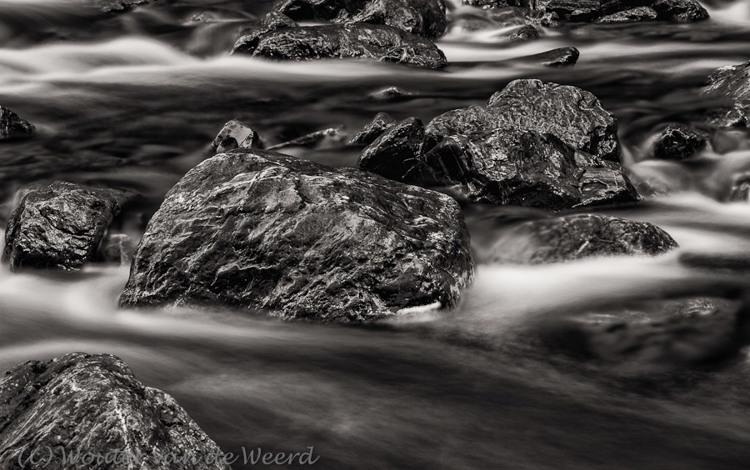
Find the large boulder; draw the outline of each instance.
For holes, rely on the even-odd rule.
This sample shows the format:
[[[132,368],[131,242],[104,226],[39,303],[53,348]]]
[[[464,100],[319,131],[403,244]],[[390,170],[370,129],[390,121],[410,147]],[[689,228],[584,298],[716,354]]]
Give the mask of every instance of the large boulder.
[[[428,305],[450,307],[456,305],[462,289],[471,282],[473,270],[468,234],[459,206],[453,199],[435,192],[386,180],[376,175],[351,169],[334,169],[281,154],[257,150],[216,155],[192,169],[168,194],[160,209],[151,220],[134,257],[131,274],[120,300],[122,306],[152,307],[174,305],[218,304],[234,307],[267,309],[278,316],[340,322],[366,321],[398,313],[402,309]]]
[[[360,163],[362,167],[408,183],[448,187],[453,194],[477,202],[531,206],[555,210],[581,206],[634,201],[638,196],[617,162],[620,150],[615,118],[603,109],[594,95],[578,88],[533,80],[516,80],[491,98],[488,106],[472,106],[447,112],[433,119],[425,128],[425,140],[418,153],[410,157],[398,152],[406,162],[399,164],[394,163],[395,142],[386,147],[384,140],[394,136],[393,128],[363,151]],[[388,167],[388,172],[377,170]]]
[[[0,382],[0,467],[7,469],[38,468],[108,470],[119,468],[146,468],[154,470],[180,469],[189,470],[222,470],[230,468],[223,453],[175,401],[172,397],[160,390],[145,386],[135,378],[128,366],[115,356],[74,353],[49,361],[31,361],[20,365],[7,372]]]
[[[445,4],[443,0],[363,0],[357,1],[335,0],[277,0],[274,5],[274,11],[282,13],[298,21],[322,20],[348,24],[355,23],[364,23],[385,25],[394,27],[410,33],[434,39],[443,35],[447,25]]]
[[[12,270],[24,268],[57,269],[71,270],[79,269],[88,261],[94,259],[111,222],[120,209],[120,202],[124,200],[125,194],[119,191],[101,188],[94,188],[66,182],[55,182],[50,185],[32,188],[25,192],[9,219],[6,234],[6,242],[2,261],[9,262]]]
[[[7,140],[28,138],[34,135],[35,130],[34,126],[9,109],[0,105],[0,141]]]
[[[632,221],[615,217],[587,214],[581,214],[537,220],[522,223],[510,230],[495,243],[483,259],[487,263],[537,264],[562,262],[597,256],[634,255],[655,255],[664,253],[677,247],[677,243],[663,230],[649,223]]]
[[[409,118],[391,127],[387,130],[371,144],[362,151],[359,161],[359,167],[364,170],[373,172],[397,181],[407,181],[411,180],[408,173],[418,165],[417,159],[420,154],[424,139],[424,126],[421,120],[414,118]]]
[[[723,67],[712,74],[709,79],[709,84],[705,91],[706,95],[721,101],[727,107],[717,113],[713,123],[721,127],[747,127],[750,123],[750,60],[746,63],[732,66]]]
[[[436,69],[444,67],[447,63],[445,56],[431,41],[389,26],[360,24],[312,26],[276,29],[260,35],[254,48],[249,46],[251,42],[240,39],[234,48],[233,53],[250,53],[254,56],[271,59],[300,61],[307,60],[341,58],[360,58],[386,62],[401,63]]]

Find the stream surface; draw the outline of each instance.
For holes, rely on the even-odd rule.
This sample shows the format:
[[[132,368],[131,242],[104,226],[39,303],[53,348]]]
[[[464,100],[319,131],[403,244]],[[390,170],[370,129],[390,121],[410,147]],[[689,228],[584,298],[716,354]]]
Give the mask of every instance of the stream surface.
[[[143,198],[119,228],[138,237],[163,196],[186,171],[210,155],[208,145],[224,123],[233,117],[251,124],[270,145],[321,129],[343,126],[355,132],[381,110],[401,119],[414,115],[426,121],[447,110],[482,103],[515,78],[536,78],[588,89],[618,118],[624,163],[645,201],[633,206],[598,209],[603,213],[656,223],[674,236],[681,248],[661,257],[596,259],[534,267],[479,265],[475,282],[455,312],[430,312],[374,327],[344,327],[280,321],[245,312],[210,310],[121,311],[116,300],[128,277],[128,266],[94,264],[77,274],[12,273],[0,267],[0,371],[30,359],[45,359],[75,351],[112,353],[124,359],[144,383],[170,392],[223,451],[241,453],[241,448],[301,452],[313,445],[320,469],[511,469],[744,469],[750,465],[750,365],[746,354],[711,368],[655,372],[645,364],[609,364],[578,358],[541,344],[538,332],[557,322],[591,312],[610,311],[674,297],[716,296],[726,285],[750,286],[749,270],[690,267],[679,262],[687,254],[750,260],[750,203],[726,201],[733,181],[750,174],[750,136],[744,131],[723,132],[708,151],[687,163],[647,160],[648,141],[669,122],[690,122],[715,105],[699,93],[712,69],[750,60],[750,1],[706,1],[712,20],[690,25],[649,24],[548,29],[540,40],[511,45],[501,41],[502,31],[452,31],[438,43],[452,64],[443,72],[356,61],[278,63],[228,55],[237,30],[268,10],[269,1],[162,1],[126,14],[101,18],[72,0],[0,0],[0,102],[37,126],[37,139],[0,144],[0,220],[6,221],[18,190],[28,183],[60,179],[136,190]],[[534,209],[479,207],[466,210],[475,248],[480,251],[503,233],[503,222],[540,216]],[[582,55],[575,68],[548,68],[506,60],[565,46],[576,46]],[[356,166],[358,151],[333,144],[295,154],[333,166]],[[393,85],[411,93],[403,99],[378,99],[370,95]],[[216,21],[191,20],[207,11]]]

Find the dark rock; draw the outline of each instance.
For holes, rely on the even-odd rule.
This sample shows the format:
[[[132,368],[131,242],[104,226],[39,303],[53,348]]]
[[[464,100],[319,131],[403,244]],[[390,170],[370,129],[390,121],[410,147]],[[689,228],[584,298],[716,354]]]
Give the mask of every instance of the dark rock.
[[[709,15],[703,6],[694,0],[656,0],[651,7],[658,13],[658,20],[682,23],[703,21],[708,19]]]
[[[377,114],[369,124],[368,124],[347,143],[347,145],[354,146],[367,146],[373,142],[388,129],[394,126],[397,122],[394,118],[385,112],[382,112]]]
[[[590,22],[600,16],[600,0],[535,0],[536,9],[542,11],[544,14],[549,15],[556,20],[575,22]]]
[[[285,318],[304,318],[340,322],[365,321],[396,314],[400,309],[437,304],[447,307],[455,306],[462,288],[470,283],[473,271],[468,235],[459,206],[449,197],[417,187],[399,184],[369,173],[351,169],[334,169],[284,155],[256,150],[216,155],[190,171],[167,195],[159,211],[152,218],[135,255],[130,278],[120,299],[121,305],[141,307],[206,303],[239,307],[267,309]]]
[[[179,468],[195,470],[209,470],[229,469],[219,448],[169,395],[160,390],[144,386],[121,360],[112,355],[92,355],[73,353],[46,362],[32,361],[20,365],[7,372],[0,382],[0,423],[0,467],[19,470],[29,454],[36,451],[38,456],[51,457],[48,468],[106,470],[117,468],[144,468],[164,470],[177,468],[174,463],[164,458],[169,455],[196,457]],[[77,452],[108,456],[111,460],[86,462],[83,458],[76,463],[63,463],[62,448],[70,457]],[[117,465],[111,461],[118,456]]]
[[[523,42],[540,38],[540,31],[535,27],[530,25],[526,25],[512,31],[508,34],[507,39],[512,42]]]
[[[639,7],[631,9],[617,12],[600,18],[597,22],[603,24],[636,22],[649,21],[655,21],[658,17],[658,13],[653,9],[649,7]]]
[[[91,7],[96,8],[103,12],[107,13],[128,11],[138,6],[147,4],[152,0],[86,0],[86,3]]]
[[[531,221],[520,224],[495,243],[486,257],[488,263],[538,264],[562,262],[595,256],[632,255],[658,255],[677,247],[677,243],[663,230],[649,223],[637,222],[614,217],[586,214],[582,214]]]
[[[9,109],[3,106],[0,106],[0,141],[7,140],[28,138],[33,136],[35,132],[35,129],[33,125],[21,118],[15,113]]]
[[[709,84],[705,91],[705,95],[728,103],[728,109],[720,110],[712,123],[720,127],[747,127],[750,122],[750,61],[743,64],[720,68],[709,77]]]
[[[244,149],[255,148],[263,148],[258,134],[254,130],[242,122],[236,120],[232,120],[226,123],[211,145],[212,150],[221,153],[238,148]]]
[[[538,63],[546,66],[557,67],[576,65],[580,53],[576,47],[565,47],[555,49],[549,51],[520,58],[516,61],[527,63]]]
[[[23,196],[9,219],[6,234],[6,243],[3,255],[3,261],[9,262],[12,270],[24,268],[59,269],[71,270],[80,268],[88,261],[94,258],[105,234],[113,218],[120,209],[120,203],[123,199],[123,193],[108,189],[87,187],[65,182],[55,182],[48,186],[31,189]]]
[[[577,150],[605,160],[619,161],[620,147],[617,135],[617,124],[613,115],[602,108],[597,98],[589,92],[575,87],[524,79],[514,81],[492,96],[487,107],[471,107],[450,111],[436,118],[428,124],[426,131],[428,142],[437,143],[445,136],[457,134],[469,135],[497,128],[506,128],[552,135]]]
[[[392,27],[379,25],[351,24],[342,26],[332,25],[286,28],[273,31],[260,35],[252,56],[281,60],[292,60],[299,61],[306,60],[340,58],[360,58],[386,62],[401,63],[436,69],[444,67],[447,62],[443,53],[431,42],[419,36],[413,35]],[[233,53],[248,52],[243,46],[238,48],[236,44]]]
[[[285,149],[290,147],[315,148],[327,148],[341,146],[346,140],[348,135],[342,126],[335,128],[329,128],[304,135],[289,141],[277,144],[268,148],[270,150],[276,150]]]
[[[680,160],[693,157],[705,148],[708,140],[707,135],[685,126],[677,126],[671,125],[660,133],[653,145],[653,154],[655,158],[671,160]]]
[[[418,163],[424,138],[424,126],[421,120],[414,118],[409,118],[392,127],[379,137],[370,145],[363,150],[359,160],[359,169],[373,172],[397,181],[411,181],[418,175],[410,176],[409,172],[414,170]]]
[[[251,54],[255,51],[261,36],[267,33],[281,29],[288,28],[294,28],[298,27],[297,23],[288,17],[278,12],[272,11],[263,17],[259,25],[243,30],[234,44],[232,53]]]
[[[311,20],[328,20],[346,24],[363,23],[391,26],[410,33],[433,39],[438,38],[444,34],[447,25],[445,5],[443,0],[361,0],[357,1],[335,0],[279,0],[274,4],[274,9],[298,21]]]

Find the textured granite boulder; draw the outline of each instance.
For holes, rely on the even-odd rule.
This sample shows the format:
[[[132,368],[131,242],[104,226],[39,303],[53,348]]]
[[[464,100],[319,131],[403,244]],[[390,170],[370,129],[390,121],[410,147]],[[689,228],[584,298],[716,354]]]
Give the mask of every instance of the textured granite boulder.
[[[275,11],[271,11],[261,19],[260,23],[254,26],[241,31],[238,38],[234,44],[232,53],[248,54],[252,54],[256,49],[261,36],[267,33],[281,29],[288,28],[295,28],[300,26],[290,18],[283,14]]]
[[[745,63],[721,68],[712,74],[709,79],[709,84],[705,91],[706,95],[721,101],[727,107],[719,111],[712,122],[721,127],[747,127],[750,123],[750,61]]]
[[[124,198],[124,193],[109,189],[88,187],[66,182],[56,182],[47,186],[32,188],[25,193],[9,219],[6,234],[6,243],[2,261],[9,262],[12,270],[18,270],[24,268],[59,269],[68,270],[80,269],[85,263],[95,257],[110,224],[120,209],[120,203]]]
[[[211,145],[212,150],[221,153],[238,148],[244,149],[255,148],[263,148],[258,134],[252,128],[241,122],[236,120],[231,120],[226,123]]]
[[[670,125],[659,134],[653,144],[653,154],[655,158],[670,160],[680,160],[692,157],[701,151],[706,147],[708,139],[707,135],[688,127],[679,125]]]
[[[116,356],[73,353],[48,361],[31,361],[20,365],[7,372],[0,380],[0,466],[5,469],[37,468],[107,470],[132,468],[202,470],[224,470],[230,468],[223,453],[175,401],[172,397],[157,389],[146,387],[135,378],[131,370]]]
[[[340,58],[356,58],[413,65],[421,67],[437,69],[444,67],[447,63],[445,56],[431,41],[389,26],[361,24],[350,24],[342,26],[334,25],[313,26],[276,29],[260,35],[254,48],[240,47],[236,44],[233,53],[247,53],[251,49],[253,57],[260,57],[269,59],[297,61]]]
[[[387,113],[381,112],[376,115],[370,123],[369,123],[348,142],[347,145],[352,146],[367,146],[373,142],[387,130],[397,124],[397,121]]]
[[[234,307],[267,309],[278,316],[340,322],[359,322],[396,314],[402,309],[428,305],[455,306],[463,288],[471,282],[473,270],[468,235],[459,206],[451,198],[435,192],[393,182],[376,175],[352,169],[334,169],[273,152],[255,151],[223,153],[208,159],[193,169],[168,193],[160,209],[151,220],[134,257],[130,278],[120,298],[121,305],[147,307],[204,303]]]
[[[651,224],[606,216],[587,214],[558,217],[525,222],[513,228],[494,244],[484,259],[488,263],[538,264],[561,262],[596,256],[633,255],[655,255],[664,253],[677,247],[677,243],[663,230]]]
[[[361,0],[357,1],[335,0],[277,0],[274,5],[274,11],[282,13],[298,21],[322,20],[348,24],[355,23],[365,23],[391,26],[410,33],[434,39],[443,35],[447,25],[445,4],[443,0]]]
[[[28,138],[34,135],[35,129],[33,125],[21,118],[15,113],[9,109],[0,105],[0,141],[7,140]]]

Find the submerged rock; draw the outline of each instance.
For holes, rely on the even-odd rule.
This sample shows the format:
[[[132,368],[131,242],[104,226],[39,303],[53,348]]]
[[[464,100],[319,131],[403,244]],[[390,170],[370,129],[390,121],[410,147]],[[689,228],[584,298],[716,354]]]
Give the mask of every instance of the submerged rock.
[[[21,118],[15,113],[9,109],[0,105],[0,141],[7,140],[28,138],[34,135],[35,129],[33,125]]]
[[[511,230],[493,245],[484,260],[490,263],[538,264],[569,261],[594,256],[637,255],[655,255],[664,253],[677,247],[677,243],[663,230],[649,223],[632,221],[615,217],[587,214],[582,214],[538,220],[523,223]]]
[[[394,118],[387,113],[381,112],[374,117],[372,121],[368,124],[346,144],[350,146],[367,146],[373,142],[388,129],[394,126],[397,122]]]
[[[93,188],[65,182],[55,182],[48,186],[30,189],[21,199],[9,219],[6,234],[6,243],[2,261],[9,262],[12,270],[18,270],[22,268],[61,269],[67,270],[80,269],[88,261],[95,257],[107,230],[114,217],[119,211],[123,193],[118,191],[101,188]]]
[[[283,13],[297,21],[324,20],[347,24],[358,23],[364,23],[391,26],[410,33],[433,39],[438,38],[444,34],[447,25],[445,3],[441,0],[362,0],[356,1],[334,0],[278,0],[274,5],[274,10]]]
[[[301,61],[306,60],[344,58],[357,58],[413,65],[436,69],[444,67],[447,63],[445,56],[431,41],[389,26],[359,24],[342,25],[330,25],[286,28],[270,31],[259,36],[256,47],[252,49],[253,56],[271,59]],[[233,53],[247,53],[250,49],[238,48],[236,44]]]
[[[74,353],[49,361],[31,361],[20,365],[7,372],[0,380],[0,422],[0,466],[5,469],[22,468],[32,452],[38,457],[43,456],[47,464],[38,467],[103,470],[118,468],[144,468],[164,470],[177,468],[195,470],[222,470],[230,468],[219,448],[169,395],[160,390],[145,386],[135,378],[128,366],[115,356]],[[69,456],[78,452],[109,457],[109,461],[94,459],[91,463],[82,459],[77,463],[64,463],[62,450]],[[170,456],[191,459],[176,467]]]
[[[238,148],[244,149],[255,148],[263,148],[258,134],[252,128],[237,120],[231,120],[226,123],[211,145],[212,150],[222,153],[228,151]]]
[[[313,132],[282,143],[277,144],[267,149],[276,151],[293,147],[298,147],[311,149],[316,148],[327,148],[340,146],[346,140],[348,135],[343,127],[338,127],[334,128],[329,128]]]
[[[158,212],[152,217],[134,258],[130,278],[120,299],[121,305],[141,307],[207,303],[237,307],[266,309],[284,318],[303,318],[340,322],[359,322],[396,314],[402,309],[427,305],[456,306],[462,289],[471,282],[473,270],[468,234],[459,206],[451,197],[413,186],[402,185],[368,173],[350,169],[335,169],[276,153],[255,150],[216,155],[194,168],[170,191]]]
[[[522,57],[516,60],[517,62],[534,63],[552,67],[571,66],[576,64],[580,55],[580,53],[578,49],[574,47],[563,47],[540,53]]]
[[[708,139],[707,135],[686,126],[670,125],[659,134],[653,145],[653,154],[655,158],[671,160],[680,160],[689,158],[694,156],[706,147]]]
[[[750,123],[750,61],[742,64],[724,67],[718,70],[709,77],[709,84],[704,94],[727,103],[729,108],[719,111],[713,122],[720,127],[747,127]]]

